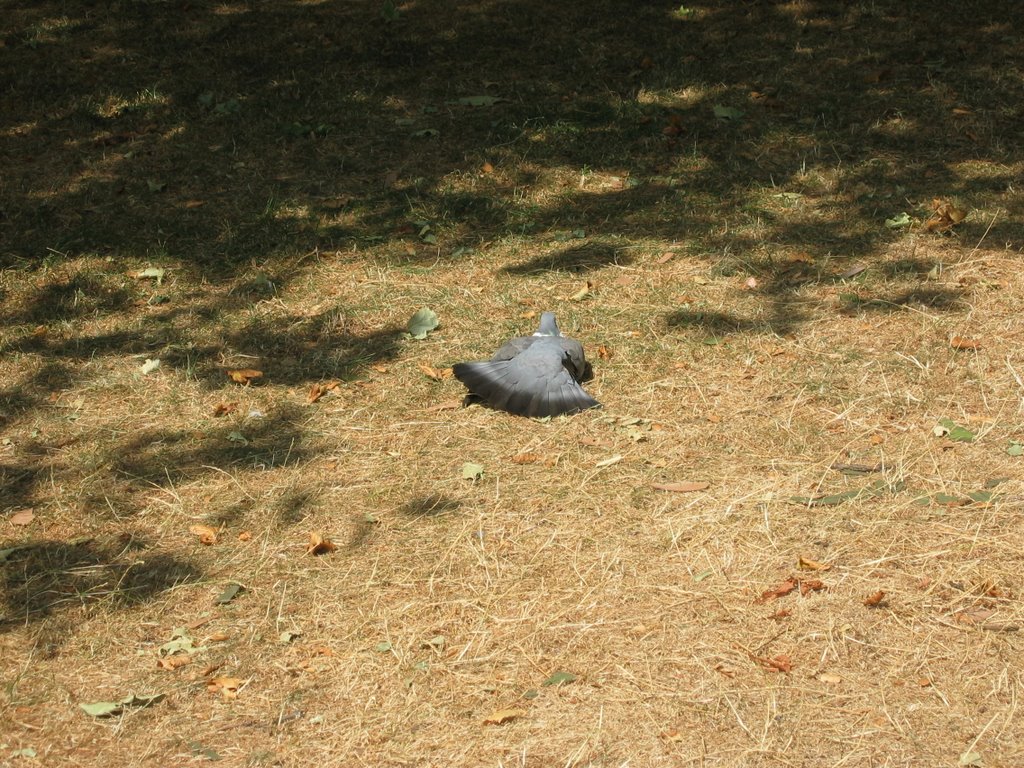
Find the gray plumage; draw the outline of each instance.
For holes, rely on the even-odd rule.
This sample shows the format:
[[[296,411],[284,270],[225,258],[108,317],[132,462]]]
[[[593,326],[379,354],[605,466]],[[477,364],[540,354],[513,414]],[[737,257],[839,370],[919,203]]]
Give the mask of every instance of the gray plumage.
[[[588,370],[583,348],[578,341],[561,335],[554,313],[544,312],[535,335],[511,339],[500,347],[490,361],[462,363],[453,366],[454,375],[468,387],[470,394],[483,400],[493,408],[524,416],[539,417],[573,413],[599,406],[598,402],[588,395],[580,385]]]

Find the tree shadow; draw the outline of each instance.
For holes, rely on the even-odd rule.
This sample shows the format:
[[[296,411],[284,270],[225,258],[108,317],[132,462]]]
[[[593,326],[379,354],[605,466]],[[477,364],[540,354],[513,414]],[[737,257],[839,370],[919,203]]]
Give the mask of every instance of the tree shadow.
[[[72,612],[96,604],[125,608],[155,599],[170,589],[200,580],[203,573],[190,563],[165,553],[153,551],[150,543],[127,536],[112,540],[85,539],[67,542],[48,540],[32,542],[3,550],[6,554],[0,562],[0,605],[2,609],[0,633],[65,612]]]

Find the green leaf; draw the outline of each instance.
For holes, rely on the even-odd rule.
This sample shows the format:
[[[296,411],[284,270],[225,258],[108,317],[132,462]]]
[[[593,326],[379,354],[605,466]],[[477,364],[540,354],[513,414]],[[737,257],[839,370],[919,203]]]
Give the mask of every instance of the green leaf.
[[[573,682],[578,678],[574,674],[562,671],[557,671],[541,684],[544,686],[557,686]]]
[[[390,23],[398,21],[401,15],[393,0],[385,0],[381,7],[380,15],[383,20]]]
[[[425,672],[429,671],[429,663],[426,661],[420,661],[413,665],[413,668],[418,671]]]
[[[1019,457],[1024,455],[1024,443],[1017,441],[1011,441],[1006,450],[1007,454],[1012,457]],[[1,558],[0,562],[2,562]]]
[[[439,130],[432,128],[426,128],[412,133],[410,137],[419,138],[426,138],[439,136],[440,132]]]
[[[151,179],[147,181],[147,186],[150,192],[154,193],[162,191],[166,188],[166,182]]]
[[[470,462],[462,464],[462,479],[477,480],[484,474],[484,468],[482,465]]]
[[[216,600],[216,603],[222,605],[226,605],[236,598],[245,589],[242,585],[235,583],[231,583],[223,590]]]
[[[899,229],[910,225],[911,221],[910,216],[905,212],[901,212],[901,213],[891,218],[885,219],[885,226],[891,229]]]
[[[393,646],[392,646],[391,642],[385,640],[380,642],[374,646],[374,650],[378,652],[383,653],[390,652]]]
[[[227,440],[231,442],[236,443],[243,445],[248,445],[248,440],[241,432],[237,431],[231,431],[226,437]]]
[[[162,284],[162,281],[166,273],[165,268],[149,267],[136,273],[135,277],[140,278],[154,278],[158,286]]]
[[[10,757],[15,758],[20,757],[33,758],[37,757],[37,751],[30,747],[26,747],[12,751]]]
[[[819,497],[791,497],[791,501],[803,505],[810,507],[828,506],[837,505],[851,499],[856,498],[863,493],[867,489],[856,489],[840,493]]]
[[[970,750],[961,754],[959,758],[959,765],[966,767],[979,767],[983,765],[983,759],[981,754],[975,751],[970,751]]]
[[[999,495],[991,491],[975,491],[967,493],[967,497],[976,503],[985,504],[990,502]]]
[[[529,689],[523,693],[523,698],[528,699],[534,699],[540,696],[540,692],[536,689]]]
[[[456,102],[461,105],[479,107],[489,107],[500,102],[506,101],[506,99],[499,97],[487,95],[476,95],[478,96],[461,97]]]
[[[111,717],[121,714],[127,707],[146,707],[163,699],[165,694],[158,694],[141,696],[132,694],[117,702],[105,702],[79,703],[80,708],[92,717]]]
[[[695,583],[699,583],[705,580],[713,575],[713,569],[708,569],[693,576],[692,578]]]
[[[945,434],[951,441],[958,442],[972,442],[976,435],[965,428],[958,425],[948,419],[942,419],[938,422],[945,430]]]
[[[426,339],[428,333],[439,327],[439,320],[437,314],[431,309],[424,307],[417,311],[409,320],[407,326],[407,330],[413,339],[421,340]]]
[[[713,108],[714,115],[716,119],[724,121],[736,121],[743,117],[745,113],[737,108],[720,105],[715,105]]]
[[[439,635],[437,635],[424,642],[422,647],[428,647],[440,652],[445,648],[446,642],[446,637]]]

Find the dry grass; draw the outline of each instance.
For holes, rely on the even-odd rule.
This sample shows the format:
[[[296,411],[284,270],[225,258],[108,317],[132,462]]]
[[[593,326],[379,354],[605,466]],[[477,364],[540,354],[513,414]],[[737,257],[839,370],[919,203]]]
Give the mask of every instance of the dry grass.
[[[1024,441],[1020,173],[1022,66],[1016,11],[977,1],[948,16],[923,3],[708,4],[677,13],[599,4],[404,4],[389,24],[376,3],[177,4],[10,3],[0,18],[0,156],[0,513],[0,763],[74,765],[431,766],[1014,766],[1022,764],[1022,460],[1006,450]],[[595,359],[591,390],[605,410],[540,423],[459,404],[461,385],[420,371],[486,355],[549,308]],[[78,704],[162,692],[154,705],[95,721]],[[934,197],[954,201],[971,214],[948,235],[924,230]],[[159,668],[160,649],[181,626],[202,650],[176,670]],[[420,305],[438,310],[443,325],[420,343],[401,332]],[[942,418],[975,432],[972,443],[934,434]],[[677,480],[709,483],[705,491],[669,494],[652,486]],[[305,553],[311,532],[330,537],[337,549],[316,558]],[[475,109],[450,102],[486,92],[508,101]],[[230,368],[263,370],[253,387],[230,383]],[[207,689],[214,678],[236,678],[234,698]],[[162,284],[132,276],[147,265],[167,269]],[[881,465],[866,476],[840,473],[835,464]],[[194,524],[217,528],[217,543],[200,544]],[[715,120],[715,105],[742,110],[739,121]],[[884,221],[906,211],[914,225],[890,230]],[[485,466],[481,480],[461,479],[468,461]],[[233,582],[245,589],[226,605],[215,600]],[[310,405],[311,385],[341,382]],[[796,501],[866,490],[828,504]],[[501,709],[518,712],[502,725],[484,722]],[[575,680],[543,685],[557,671]]]

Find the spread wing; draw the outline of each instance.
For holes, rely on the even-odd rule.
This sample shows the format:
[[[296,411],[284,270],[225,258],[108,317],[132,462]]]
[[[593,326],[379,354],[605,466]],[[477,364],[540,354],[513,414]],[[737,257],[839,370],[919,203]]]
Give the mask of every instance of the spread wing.
[[[598,402],[588,395],[578,383],[572,354],[560,343],[563,339],[555,337],[522,337],[530,341],[520,353],[509,359],[495,359],[485,362],[460,363],[453,367],[454,376],[465,384],[471,393],[482,398],[493,408],[524,416],[539,417],[573,413],[599,406]]]

